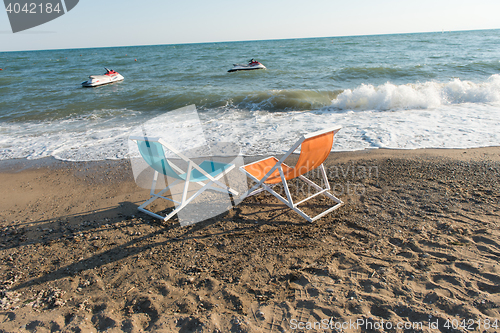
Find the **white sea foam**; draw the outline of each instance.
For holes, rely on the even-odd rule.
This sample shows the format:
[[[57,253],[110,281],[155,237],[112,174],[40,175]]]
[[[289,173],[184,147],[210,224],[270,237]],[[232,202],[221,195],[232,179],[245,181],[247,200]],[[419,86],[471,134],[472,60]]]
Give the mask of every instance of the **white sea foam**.
[[[399,148],[404,149],[427,148],[468,148],[500,145],[500,75],[494,75],[481,84],[456,79],[447,83],[428,82],[419,84],[397,86],[389,83],[377,87],[364,85],[352,90],[346,90],[332,102],[332,106],[317,110],[301,112],[270,112],[261,110],[251,111],[227,107],[206,110],[199,113],[205,137],[209,144],[217,142],[234,142],[240,146],[244,155],[255,155],[281,153],[292,145],[302,134],[331,126],[343,125],[335,140],[333,150],[338,151],[359,150],[369,148]],[[88,115],[57,122],[0,123],[0,159],[26,158],[33,159],[49,156],[68,161],[83,161],[127,158],[128,140],[131,129],[154,117],[138,111],[123,111],[116,114],[97,112]],[[185,137],[179,130],[173,139],[185,143],[185,149],[189,149],[192,135],[187,127]]]
[[[465,103],[496,103],[500,102],[500,75],[492,75],[487,81],[480,83],[476,83],[455,79],[447,83],[427,82],[423,83],[400,85],[396,85],[389,83],[380,86],[366,85],[364,84],[352,90],[348,89],[341,93],[332,103],[333,108],[345,110],[383,110],[406,109],[425,109],[438,107],[443,105],[447,105]]]
[[[58,121],[54,121],[15,123],[0,123],[0,160],[20,158],[34,159],[52,156],[60,160],[75,161],[85,161],[115,159],[123,159],[128,150],[126,139],[130,130],[138,120],[133,118],[140,112],[128,112],[128,117],[124,117],[123,114],[102,117],[102,110],[87,115]]]

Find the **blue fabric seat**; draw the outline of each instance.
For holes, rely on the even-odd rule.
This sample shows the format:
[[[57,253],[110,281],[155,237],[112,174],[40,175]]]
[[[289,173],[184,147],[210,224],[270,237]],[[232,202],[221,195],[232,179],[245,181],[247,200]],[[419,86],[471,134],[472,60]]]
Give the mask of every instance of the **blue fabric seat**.
[[[202,169],[210,175],[210,176],[215,177],[229,168],[233,165],[224,163],[205,160],[198,166]],[[196,169],[191,172],[190,182],[194,182],[205,181],[209,179]],[[183,174],[179,176],[184,178],[181,179],[185,179],[186,175],[187,174]]]
[[[154,169],[160,173],[180,180],[186,180],[186,173],[179,174],[172,168],[165,155],[163,147],[161,143],[152,141],[142,141],[138,140],[137,143],[141,155],[148,164]],[[233,165],[224,163],[205,160],[198,166],[202,169],[210,175],[210,176],[215,177]],[[193,169],[189,181],[194,182],[206,181],[209,179],[199,171],[195,169]]]
[[[151,198],[146,201],[139,206],[138,210],[159,219],[166,221],[190,204],[194,199],[202,194],[206,190],[221,192],[227,195],[239,195],[239,193],[228,186],[224,181],[228,182],[228,177],[221,181],[229,172],[235,168],[235,164],[229,164],[207,160],[198,164],[159,137],[135,136],[130,136],[129,139],[137,143],[140,154],[144,160],[154,171],[150,194]],[[175,204],[175,209],[165,216],[160,215],[145,208],[158,199],[162,199],[170,201]],[[159,175],[163,175],[176,179],[173,181],[167,179],[168,185],[156,193],[156,187]],[[182,189],[182,193],[176,191],[177,199],[167,197],[165,194],[179,184]],[[167,159],[165,152],[167,151],[176,155],[177,159]],[[206,199],[209,206],[212,199],[217,201],[212,194]],[[164,184],[165,179],[161,179],[160,184]],[[180,165],[174,164],[174,162],[180,162]]]

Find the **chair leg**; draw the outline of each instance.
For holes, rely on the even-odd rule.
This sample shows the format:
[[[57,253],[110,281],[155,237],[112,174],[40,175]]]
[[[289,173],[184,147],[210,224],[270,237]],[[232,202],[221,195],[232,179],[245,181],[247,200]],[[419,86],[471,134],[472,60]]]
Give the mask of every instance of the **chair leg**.
[[[190,178],[192,169],[192,165],[191,161],[189,161],[187,171],[186,178],[183,191],[181,202],[181,205],[183,205],[186,200],[189,183]]]
[[[158,178],[159,172],[155,171],[152,184],[150,193],[152,197],[139,206],[138,209],[140,211],[156,218],[166,221],[169,219],[179,211],[177,208],[167,216],[162,216],[146,209],[145,207],[151,204],[156,200],[160,198],[173,202],[175,204],[181,205],[182,203],[172,199],[164,197],[163,194],[180,182],[180,180],[176,180],[163,189],[157,193],[154,193],[156,184]]]
[[[282,181],[285,193],[288,199],[289,204],[293,207],[293,200],[290,193],[286,179],[284,175],[282,167],[281,168],[281,164],[278,169],[280,174],[281,179]]]
[[[238,195],[238,192],[232,189],[228,186],[219,181],[220,178],[223,177],[223,174],[222,174],[217,177],[216,177],[214,181],[211,181],[215,184],[221,187],[228,192],[229,192],[234,195]]]
[[[182,205],[180,206],[175,209],[169,214],[164,218],[163,219],[164,222],[168,221],[168,220],[176,214],[183,208],[185,207]]]
[[[162,216],[145,209],[145,207],[153,202],[159,198],[163,198],[172,201],[171,199],[165,198],[159,195],[162,192],[166,191],[169,188],[163,189],[160,193],[156,194],[151,198],[138,207],[138,211],[139,210],[149,215],[162,220],[167,221],[176,214],[180,211],[186,206],[193,200],[200,195],[206,190],[211,188],[215,181],[210,181],[195,193],[188,198],[187,194],[189,190],[189,183],[187,180],[184,185],[182,196],[182,200],[180,203],[176,201],[174,202],[180,205],[175,208],[175,209],[166,216]],[[175,181],[171,186],[172,186],[179,181]],[[224,193],[230,193],[229,191],[225,190]],[[213,189],[220,190],[215,188]]]
[[[271,189],[278,184],[268,185],[265,184],[261,181],[257,181],[257,184],[255,185],[243,195],[244,197],[254,195],[263,191],[267,191],[273,195],[309,222],[312,222],[339,208],[343,203],[340,199],[329,193],[330,187],[323,164],[319,167],[324,182],[325,188],[322,187],[302,175],[298,177],[318,191],[310,196],[294,204],[287,182],[284,176],[282,168],[278,168],[287,199]],[[297,207],[299,205],[319,195],[323,195],[337,203],[328,209],[313,217],[310,216]],[[258,187],[262,187],[259,190]]]
[[[138,210],[144,213],[154,217],[158,219],[163,220],[166,218],[162,216],[154,213],[141,207],[138,207]]]
[[[323,164],[319,167],[322,175],[325,186],[325,189],[303,176],[298,177],[314,188],[319,191],[318,192],[294,205],[293,209],[298,213],[302,215],[302,214],[306,215],[309,222],[312,222],[316,220],[337,209],[343,205],[343,202],[332,194],[328,192],[330,190],[330,186],[328,180]],[[319,195],[322,195],[336,202],[337,204],[324,211],[313,217],[310,217],[299,209],[297,206],[302,203],[307,201]]]
[[[222,188],[223,189],[219,189],[212,187],[213,190],[220,191],[225,193],[229,192],[234,195],[238,195],[238,192],[230,188],[230,187],[223,183],[218,181],[221,178],[227,176],[227,172],[225,172],[214,178],[214,181],[211,181],[215,184]],[[201,186],[206,186],[208,185],[202,182],[197,182],[195,183]]]
[[[242,200],[249,196],[254,195],[261,192],[266,189],[259,189],[260,186],[264,187],[265,184],[261,181],[259,181],[254,179],[252,179],[258,183],[249,189],[249,190],[242,194],[243,195],[239,198]]]
[[[238,195],[238,192],[232,189],[228,186],[220,181],[219,180],[226,175],[229,169],[221,173],[216,177],[210,177],[211,180],[206,183],[202,182],[195,182],[202,187],[198,191],[189,197],[188,198],[189,187],[192,170],[194,169],[193,162],[189,161],[185,179],[184,181],[181,202],[162,196],[168,190],[181,181],[178,179],[164,189],[157,193],[154,193],[159,173],[156,170],[154,175],[150,193],[152,197],[138,207],[138,210],[156,218],[167,221],[181,210],[193,200],[200,195],[207,189],[211,189],[232,195]],[[173,202],[178,206],[166,216],[162,216],[144,208],[159,198],[165,199]],[[217,188],[213,185],[219,186]]]
[[[266,191],[266,189],[262,187],[263,188],[257,189],[254,191],[248,194],[248,196],[252,196],[262,192],[265,191]],[[273,188],[278,184],[271,184],[273,185],[268,185],[268,187],[272,189]]]

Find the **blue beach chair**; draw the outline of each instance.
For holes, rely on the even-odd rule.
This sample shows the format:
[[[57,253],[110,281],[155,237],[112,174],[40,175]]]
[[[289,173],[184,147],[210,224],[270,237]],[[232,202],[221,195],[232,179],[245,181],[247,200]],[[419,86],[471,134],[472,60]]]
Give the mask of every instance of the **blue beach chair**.
[[[224,176],[232,170],[236,166],[233,164],[228,164],[209,160],[205,160],[198,165],[179,151],[174,148],[159,137],[132,136],[128,138],[137,143],[141,155],[148,165],[154,169],[154,175],[150,192],[151,198],[138,207],[139,210],[156,218],[166,221],[188,205],[194,199],[206,190],[209,189],[233,195],[239,195],[236,191],[219,181]],[[158,198],[164,199],[175,203],[176,208],[165,217],[150,211],[145,208]],[[164,193],[179,183],[184,183],[181,202],[164,196]],[[175,179],[176,180],[155,194],[156,184],[159,174],[161,174]],[[166,158],[164,149],[168,149],[188,165],[185,171]],[[202,187],[188,198],[189,184],[194,182]]]

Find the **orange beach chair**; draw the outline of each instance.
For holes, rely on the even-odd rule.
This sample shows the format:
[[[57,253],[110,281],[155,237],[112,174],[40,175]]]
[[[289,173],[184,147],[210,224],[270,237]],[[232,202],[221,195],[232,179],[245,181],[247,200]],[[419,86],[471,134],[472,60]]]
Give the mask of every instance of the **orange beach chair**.
[[[302,136],[282,158],[278,160],[276,157],[271,157],[239,167],[242,172],[243,172],[257,184],[243,194],[242,198],[254,195],[265,190],[269,192],[308,221],[312,222],[322,217],[343,205],[342,201],[329,192],[330,188],[325,169],[323,163],[330,153],[333,143],[334,136],[342,127],[336,127],[315,132]],[[315,216],[311,217],[298,208],[299,205],[319,195],[323,195],[333,200],[336,204]],[[316,193],[298,202],[294,203],[287,182],[298,177],[317,191]],[[319,168],[325,188],[321,187],[304,176],[307,172]],[[284,163],[285,159],[291,155],[301,145],[300,155],[295,166],[291,167]],[[282,183],[286,197],[285,198],[273,190],[273,187]]]

